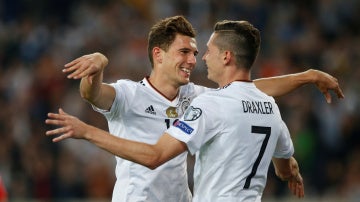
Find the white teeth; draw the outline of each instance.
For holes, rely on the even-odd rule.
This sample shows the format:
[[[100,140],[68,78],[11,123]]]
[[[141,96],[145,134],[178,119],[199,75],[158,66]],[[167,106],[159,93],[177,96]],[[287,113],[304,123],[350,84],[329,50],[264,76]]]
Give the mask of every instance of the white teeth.
[[[187,73],[190,73],[190,70],[185,68],[181,68],[181,70]]]

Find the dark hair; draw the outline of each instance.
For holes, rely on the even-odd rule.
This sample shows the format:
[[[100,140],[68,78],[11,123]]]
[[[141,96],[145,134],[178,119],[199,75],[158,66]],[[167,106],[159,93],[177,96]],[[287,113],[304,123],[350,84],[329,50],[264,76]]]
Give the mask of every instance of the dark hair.
[[[233,21],[225,20],[216,23],[214,27],[214,32],[217,33],[217,37],[214,40],[215,45],[222,51],[229,50],[234,54],[236,61],[236,65],[250,69],[253,64],[254,63],[260,48],[261,39],[259,30],[247,21]]]
[[[159,47],[164,50],[167,51],[169,47],[173,42],[175,40],[176,34],[179,34],[191,37],[195,37],[196,33],[190,22],[187,20],[182,16],[172,16],[174,17],[169,17],[161,20],[155,24],[153,26],[150,30],[148,37],[148,55],[152,66],[153,68],[153,64],[152,49],[155,47]]]

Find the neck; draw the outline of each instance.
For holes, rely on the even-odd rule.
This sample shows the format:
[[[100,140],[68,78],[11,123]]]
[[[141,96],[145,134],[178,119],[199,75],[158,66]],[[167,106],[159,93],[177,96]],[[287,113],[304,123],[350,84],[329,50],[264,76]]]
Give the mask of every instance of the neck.
[[[181,86],[174,84],[162,77],[159,77],[153,74],[152,73],[148,79],[148,80],[153,87],[160,93],[165,97],[170,100],[173,100],[177,95]]]
[[[220,88],[225,86],[232,82],[237,81],[251,82],[250,76],[250,72],[248,71],[243,71],[240,70],[236,71],[228,72],[224,74],[224,78],[220,81],[219,80],[218,84]]]

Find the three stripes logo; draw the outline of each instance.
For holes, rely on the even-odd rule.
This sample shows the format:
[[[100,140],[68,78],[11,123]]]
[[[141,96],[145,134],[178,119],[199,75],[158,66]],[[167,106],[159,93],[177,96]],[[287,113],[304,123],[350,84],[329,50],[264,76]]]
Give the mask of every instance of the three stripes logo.
[[[152,105],[151,105],[145,109],[145,112],[153,115],[156,115],[156,113]]]

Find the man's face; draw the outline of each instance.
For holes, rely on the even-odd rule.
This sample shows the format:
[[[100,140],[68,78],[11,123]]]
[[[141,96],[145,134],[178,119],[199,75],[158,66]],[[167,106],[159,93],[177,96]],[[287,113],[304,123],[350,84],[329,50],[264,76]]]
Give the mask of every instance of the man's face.
[[[216,35],[217,34],[213,33],[210,38],[207,44],[207,49],[205,53],[202,58],[205,62],[207,67],[208,73],[208,79],[209,79],[215,82],[218,82],[219,78],[221,78],[222,72],[223,72],[221,67],[223,66],[223,58],[224,56],[220,51],[216,45],[215,47],[214,41],[214,37],[215,39]]]
[[[198,51],[195,39],[188,36],[177,34],[175,39],[173,43],[169,47],[168,52],[162,51],[162,63],[161,67],[165,77],[167,77],[168,81],[173,83],[176,85],[183,85],[187,84],[190,80],[190,75],[195,67],[196,63],[196,56],[198,53]]]

